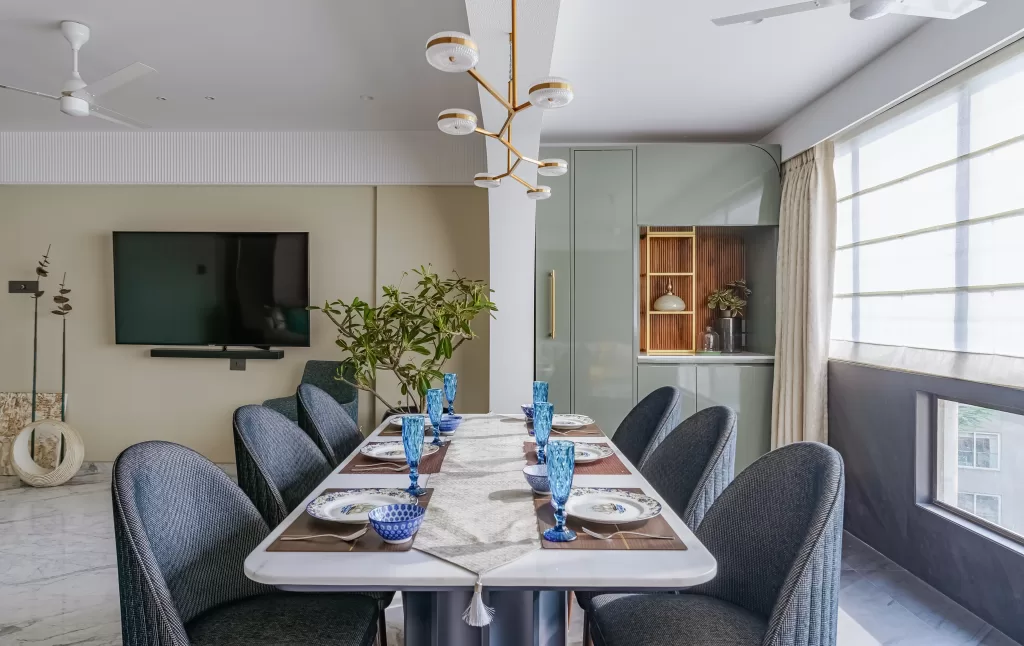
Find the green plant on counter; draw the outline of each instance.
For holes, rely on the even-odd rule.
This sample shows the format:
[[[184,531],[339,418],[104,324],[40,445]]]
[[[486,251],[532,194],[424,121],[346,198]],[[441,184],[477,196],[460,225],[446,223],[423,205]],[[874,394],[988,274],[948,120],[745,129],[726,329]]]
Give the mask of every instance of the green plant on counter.
[[[716,310],[722,312],[721,318],[741,317],[747,304],[747,299],[752,292],[747,286],[745,280],[737,280],[729,283],[724,287],[711,293],[708,297],[707,305],[709,309]]]
[[[322,311],[338,329],[337,345],[348,355],[335,378],[372,394],[390,409],[397,408],[376,390],[377,371],[390,371],[396,376],[407,405],[416,405],[419,411],[425,411],[425,397],[435,380],[442,379],[444,365],[462,344],[477,337],[471,323],[483,311],[492,316],[498,309],[490,299],[491,289],[484,281],[467,279],[455,273],[455,277],[442,279],[428,266],[412,270],[417,282],[413,292],[402,291],[401,286],[384,286],[380,305],[375,307],[356,297],[347,303],[339,299],[320,307],[310,306],[310,310]],[[347,367],[354,371],[354,384],[341,376]]]

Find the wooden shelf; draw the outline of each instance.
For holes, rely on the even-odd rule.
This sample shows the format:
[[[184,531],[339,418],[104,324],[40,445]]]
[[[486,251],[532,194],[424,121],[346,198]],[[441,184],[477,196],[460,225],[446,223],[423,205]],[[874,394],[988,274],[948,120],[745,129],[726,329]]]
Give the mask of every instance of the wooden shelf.
[[[655,311],[653,310],[648,313],[654,315],[691,315],[694,313],[692,310],[680,311]]]
[[[682,277],[691,277],[695,275],[694,272],[653,272],[643,275],[655,276],[653,277],[662,276],[671,277],[675,276]]]
[[[694,354],[696,347],[696,314],[692,308],[696,300],[697,267],[696,229],[692,227],[640,227],[640,350],[648,354],[667,355]],[[653,311],[653,303],[660,296],[670,289],[682,298],[691,309],[679,311]]]

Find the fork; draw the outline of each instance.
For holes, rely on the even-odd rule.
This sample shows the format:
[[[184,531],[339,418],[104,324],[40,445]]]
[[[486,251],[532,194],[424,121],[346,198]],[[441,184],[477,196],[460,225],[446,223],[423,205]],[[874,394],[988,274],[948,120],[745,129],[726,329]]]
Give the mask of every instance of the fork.
[[[408,465],[399,465],[381,464],[379,465],[357,465],[353,466],[353,471],[369,471],[382,469],[397,472],[401,472],[408,469]]]
[[[582,531],[587,534],[595,538],[602,540],[609,540],[614,537],[626,534],[653,539],[658,539],[671,540],[675,538],[674,536],[665,536],[653,535],[639,532],[623,530],[608,534],[601,534],[593,531],[583,526]]]
[[[297,541],[331,537],[344,541],[349,542],[356,540],[364,535],[368,531],[368,527],[363,527],[361,530],[346,536],[335,534],[322,534],[302,536],[284,536],[280,537],[280,540],[285,541]]]

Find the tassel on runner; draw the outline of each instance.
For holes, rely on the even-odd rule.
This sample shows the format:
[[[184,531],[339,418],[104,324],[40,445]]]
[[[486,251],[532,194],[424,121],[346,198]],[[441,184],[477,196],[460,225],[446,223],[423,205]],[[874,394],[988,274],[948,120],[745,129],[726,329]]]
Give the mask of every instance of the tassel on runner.
[[[479,580],[474,587],[474,593],[470,605],[463,614],[462,617],[467,624],[474,627],[480,627],[488,625],[492,620],[495,610],[483,603],[482,592],[482,586]]]

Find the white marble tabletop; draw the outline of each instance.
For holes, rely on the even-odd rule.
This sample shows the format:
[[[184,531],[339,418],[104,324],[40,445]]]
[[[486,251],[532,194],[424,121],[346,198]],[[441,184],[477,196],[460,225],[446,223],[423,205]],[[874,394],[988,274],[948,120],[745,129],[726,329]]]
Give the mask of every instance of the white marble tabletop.
[[[717,565],[715,559],[649,484],[613,445],[609,443],[629,470],[629,475],[575,476],[573,486],[594,487],[638,488],[663,503],[663,516],[687,546],[688,550],[564,550],[540,549],[482,575],[481,583],[491,588],[610,590],[641,589],[679,589],[708,581],[716,575]],[[245,559],[245,573],[250,579],[290,590],[439,590],[473,587],[476,575],[453,564],[412,548],[407,552],[359,553],[266,552],[266,548],[302,513],[307,503],[326,489],[360,487],[408,487],[408,474],[340,474],[338,467]],[[401,441],[397,436],[379,437],[384,423],[364,440],[364,444],[373,441]],[[578,437],[574,441],[607,442],[605,437]],[[420,486],[430,487],[430,475],[420,476]],[[522,428],[524,440],[528,439],[525,423]]]

